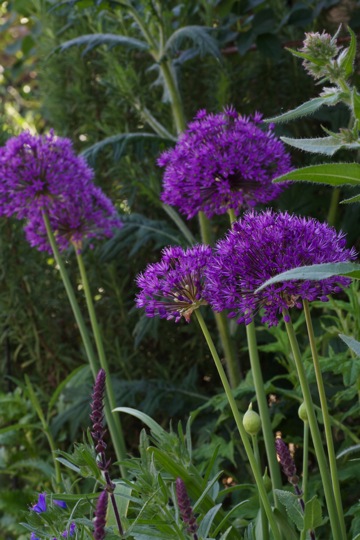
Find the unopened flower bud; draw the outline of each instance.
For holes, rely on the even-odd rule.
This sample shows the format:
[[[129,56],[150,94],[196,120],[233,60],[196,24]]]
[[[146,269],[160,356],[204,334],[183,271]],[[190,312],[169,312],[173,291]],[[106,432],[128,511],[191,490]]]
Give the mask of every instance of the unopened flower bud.
[[[304,402],[299,406],[298,413],[298,415],[300,419],[304,422],[308,422],[308,416],[306,406]]]
[[[243,419],[243,425],[245,429],[246,432],[250,435],[255,435],[260,431],[261,427],[261,420],[259,414],[252,410],[252,404],[250,404],[249,407],[248,411],[244,414]]]
[[[266,492],[269,493],[272,489],[272,482],[270,476],[269,476],[267,468],[266,468],[265,472],[263,476],[263,481]]]

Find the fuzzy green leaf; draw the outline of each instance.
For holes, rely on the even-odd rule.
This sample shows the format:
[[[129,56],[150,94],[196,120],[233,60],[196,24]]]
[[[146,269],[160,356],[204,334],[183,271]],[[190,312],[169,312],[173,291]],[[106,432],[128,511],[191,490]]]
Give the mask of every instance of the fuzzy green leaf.
[[[315,183],[319,183],[336,186],[347,185],[360,185],[360,164],[354,163],[331,163],[327,164],[324,164],[309,166],[292,171],[276,178],[272,181],[275,183],[287,181],[302,181]]]
[[[275,117],[270,118],[265,120],[266,123],[275,122],[275,123],[286,122],[301,117],[307,116],[312,114],[319,109],[324,105],[331,106],[337,103],[340,99],[340,93],[335,93],[329,96],[323,97],[314,98],[302,104],[296,108],[290,111],[284,113]]]
[[[197,533],[200,538],[207,538],[209,532],[214,520],[217,513],[220,509],[222,505],[221,503],[216,505],[208,511],[202,520],[198,530]]]
[[[281,533],[286,540],[298,540],[298,535],[295,531],[292,524],[290,524],[288,519],[287,519],[286,515],[277,508],[274,508],[274,516]]]
[[[339,139],[331,136],[327,137],[317,138],[306,138],[298,139],[286,137],[281,137],[281,140],[287,144],[295,148],[305,151],[313,153],[317,153],[331,156],[335,154],[338,150],[343,149],[347,149],[356,150],[360,149],[360,142],[346,143],[341,142]]]
[[[360,279],[360,264],[342,262],[340,263],[327,263],[298,267],[279,274],[271,278],[261,285],[255,292],[256,294],[271,284],[292,280],[322,280],[334,276],[346,276],[357,279]]]
[[[313,498],[306,502],[305,506],[304,523],[304,528],[307,530],[313,530],[320,526],[323,521],[321,505],[319,501],[315,495]]]
[[[67,41],[58,46],[54,51],[55,52],[59,51],[63,52],[68,49],[75,46],[80,47],[85,47],[82,53],[83,56],[95,48],[102,45],[106,45],[110,48],[121,45],[131,49],[135,49],[147,51],[149,47],[147,43],[134,38],[114,34],[104,33],[96,33],[94,34],[88,34],[77,37]]]
[[[287,514],[293,523],[295,524],[299,531],[304,530],[304,518],[299,501],[298,497],[290,492],[282,490],[275,489],[276,494],[278,498],[281,503],[286,509]]]

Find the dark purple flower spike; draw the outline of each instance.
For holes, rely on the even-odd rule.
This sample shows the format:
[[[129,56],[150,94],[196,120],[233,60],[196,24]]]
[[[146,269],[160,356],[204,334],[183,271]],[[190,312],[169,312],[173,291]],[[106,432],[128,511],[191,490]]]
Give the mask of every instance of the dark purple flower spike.
[[[95,513],[94,536],[94,540],[104,540],[106,532],[105,531],[106,520],[106,516],[108,500],[108,494],[106,490],[101,492],[97,502]]]
[[[191,505],[189,497],[187,493],[185,484],[181,478],[176,478],[176,492],[178,504],[179,509],[182,520],[185,523],[187,532],[193,536],[193,540],[199,540],[196,531],[198,530],[198,526]]]

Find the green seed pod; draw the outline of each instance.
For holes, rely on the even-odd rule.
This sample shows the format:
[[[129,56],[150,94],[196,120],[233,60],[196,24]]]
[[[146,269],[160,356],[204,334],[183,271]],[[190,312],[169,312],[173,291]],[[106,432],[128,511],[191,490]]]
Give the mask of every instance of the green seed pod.
[[[243,425],[245,429],[246,432],[250,435],[255,435],[260,431],[261,427],[261,420],[259,414],[252,410],[252,405],[250,404],[248,411],[244,414],[243,419]]]
[[[300,419],[304,422],[308,422],[308,416],[306,406],[304,402],[300,405],[300,406],[298,410],[298,415]]]

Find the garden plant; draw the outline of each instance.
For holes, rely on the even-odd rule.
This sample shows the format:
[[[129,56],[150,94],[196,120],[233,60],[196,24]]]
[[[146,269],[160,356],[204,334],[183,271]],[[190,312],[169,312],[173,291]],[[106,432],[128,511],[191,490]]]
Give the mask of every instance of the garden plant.
[[[239,21],[230,10],[212,11],[206,1],[201,14],[206,24],[193,24],[200,15],[187,4],[172,7],[166,2],[33,2],[32,11],[44,25],[54,13],[68,23],[55,36],[49,31],[39,47],[52,43],[45,63],[60,72],[66,54],[80,55],[79,71],[97,62],[97,81],[117,80],[120,102],[126,98],[138,117],[127,117],[139,130],[131,131],[123,120],[124,133],[110,133],[113,117],[91,124],[84,113],[82,125],[57,130],[63,120],[46,103],[54,125],[16,130],[5,124],[0,156],[0,213],[3,224],[4,261],[7,242],[22,262],[16,270],[30,298],[32,284],[25,279],[33,264],[41,292],[38,306],[27,308],[19,321],[19,329],[32,320],[38,345],[15,329],[11,310],[5,319],[2,341],[8,353],[7,373],[8,391],[1,394],[0,459],[1,490],[0,506],[4,540],[82,539],[279,540],[360,540],[359,410],[360,386],[360,318],[358,214],[360,175],[360,95],[357,85],[357,39],[352,27],[341,25],[334,32],[309,30],[296,46],[284,51],[316,84],[316,95],[286,111],[260,112],[246,104],[246,112],[230,101],[217,107],[198,107],[186,121],[185,64],[208,55],[220,65],[224,50],[234,39],[243,55],[252,48],[277,50],[278,36],[261,26],[270,16],[279,19],[278,34],[299,9],[286,12],[254,2],[247,6],[246,31],[236,38],[233,29]],[[140,80],[150,71],[157,73],[165,102],[151,110]],[[91,26],[96,13],[101,29],[65,40],[61,36],[80,12],[80,25]],[[316,198],[317,216],[294,205],[291,193],[299,199]],[[126,178],[121,196],[111,183],[119,159]],[[43,380],[47,364],[60,379],[50,394]],[[288,127],[294,124],[309,126],[309,137],[299,136]],[[132,51],[132,61],[121,52],[122,64],[110,56],[117,48]],[[9,367],[20,358],[23,376]],[[51,306],[47,328],[41,308]],[[93,140],[81,153],[74,132],[83,143]],[[348,210],[350,216],[342,232],[339,222]],[[51,341],[52,324],[60,339]],[[139,95],[131,91],[131,82],[139,86]],[[9,353],[18,341],[17,356]],[[6,293],[18,299],[16,288]],[[102,169],[100,188],[96,172]]]

